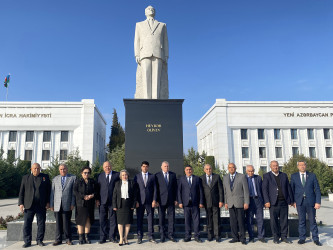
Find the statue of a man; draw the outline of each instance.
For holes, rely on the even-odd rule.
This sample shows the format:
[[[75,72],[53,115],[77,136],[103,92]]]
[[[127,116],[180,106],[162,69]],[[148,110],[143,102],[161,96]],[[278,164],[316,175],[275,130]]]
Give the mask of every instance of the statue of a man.
[[[168,46],[168,41],[166,25],[167,24],[159,22],[155,19],[155,10],[152,6],[148,6],[145,10],[146,20],[141,22],[136,23],[134,44],[135,58],[138,64],[137,73],[135,98],[148,99],[168,99],[169,94],[168,87],[167,64],[169,55]]]

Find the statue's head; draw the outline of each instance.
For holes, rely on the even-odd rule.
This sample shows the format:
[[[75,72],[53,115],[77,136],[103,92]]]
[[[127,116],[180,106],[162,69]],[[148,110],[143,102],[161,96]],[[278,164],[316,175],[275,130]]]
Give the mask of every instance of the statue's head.
[[[149,6],[145,9],[145,14],[147,18],[149,16],[154,17],[155,15],[155,11],[154,7],[150,6]]]

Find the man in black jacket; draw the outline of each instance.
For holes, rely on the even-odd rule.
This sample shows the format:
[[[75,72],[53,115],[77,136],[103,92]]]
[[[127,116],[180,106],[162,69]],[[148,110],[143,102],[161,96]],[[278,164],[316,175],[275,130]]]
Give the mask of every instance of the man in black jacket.
[[[31,174],[23,176],[20,189],[19,196],[19,205],[22,212],[24,211],[24,225],[23,230],[24,248],[31,246],[32,234],[31,236],[32,228],[32,224],[35,213],[37,218],[37,226],[38,228],[36,241],[39,246],[46,246],[43,242],[44,235],[45,231],[46,209],[49,208],[51,186],[49,176],[40,172],[41,169],[39,163],[34,163],[31,168]]]

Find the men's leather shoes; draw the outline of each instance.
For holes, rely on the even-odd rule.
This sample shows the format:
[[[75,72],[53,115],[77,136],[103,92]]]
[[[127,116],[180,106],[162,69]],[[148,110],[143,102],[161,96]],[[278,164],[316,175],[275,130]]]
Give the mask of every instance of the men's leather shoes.
[[[221,242],[221,239],[218,237],[215,238],[216,242]]]
[[[267,243],[268,242],[264,239],[266,238],[260,238],[259,241],[263,243]]]
[[[149,239],[149,242],[157,244],[157,243],[154,238],[150,238],[152,239]]]
[[[184,242],[187,242],[191,241],[191,238],[184,238]]]
[[[173,242],[177,242],[177,240],[173,237],[169,237],[169,240]]]
[[[107,240],[103,239],[99,241],[98,240],[98,244],[103,244],[107,242],[105,241]]]
[[[161,238],[160,239],[160,243],[164,243],[165,241],[165,237]]]
[[[114,243],[118,243],[117,239],[113,238],[110,238],[110,242]]]
[[[236,243],[240,241],[237,239],[233,239],[228,242],[230,243]]]
[[[318,246],[322,246],[322,244],[319,240],[315,240],[314,243],[314,244]]]
[[[59,246],[58,245],[62,244],[62,241],[56,241],[51,245],[55,246]]]
[[[22,247],[22,248],[26,248],[31,246],[31,242],[27,243],[25,243]]]
[[[37,245],[42,247],[46,245],[41,241],[37,241]]]
[[[254,238],[249,238],[249,244],[250,242],[254,243],[255,242]]]
[[[199,243],[200,243],[204,242],[199,238],[195,238],[195,241]]]
[[[73,245],[73,244],[71,240],[67,240],[66,243],[68,245]]]
[[[298,244],[305,244],[305,240],[304,239],[300,239],[298,242]]]
[[[137,241],[137,244],[141,244],[142,243],[142,239],[140,237]]]
[[[246,240],[242,240],[241,242],[243,245],[247,245],[247,244]]]
[[[288,244],[292,244],[293,243],[286,238],[285,238],[280,241]]]
[[[273,240],[274,245],[275,244],[279,244],[280,243],[279,240]]]
[[[211,236],[207,238],[208,241],[212,241],[213,240],[213,236],[212,238]]]

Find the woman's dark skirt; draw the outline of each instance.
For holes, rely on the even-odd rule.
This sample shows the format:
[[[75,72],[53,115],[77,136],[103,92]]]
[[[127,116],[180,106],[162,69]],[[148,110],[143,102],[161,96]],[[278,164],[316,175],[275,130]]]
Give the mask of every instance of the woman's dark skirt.
[[[131,224],[133,223],[133,210],[131,209],[133,204],[131,204],[130,199],[123,199],[122,197],[121,202],[121,208],[120,208],[116,211],[117,219],[117,223],[122,225]]]
[[[76,224],[81,226],[85,226],[88,217],[89,217],[91,226],[94,222],[94,206],[83,207],[81,206],[77,206],[76,209]]]

